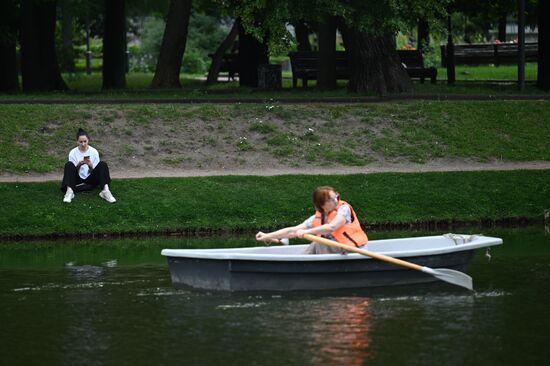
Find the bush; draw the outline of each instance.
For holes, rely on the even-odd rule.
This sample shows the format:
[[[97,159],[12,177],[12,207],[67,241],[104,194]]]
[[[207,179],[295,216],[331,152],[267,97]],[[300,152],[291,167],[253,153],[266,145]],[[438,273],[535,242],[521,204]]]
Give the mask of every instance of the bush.
[[[188,48],[185,52],[183,61],[182,66],[182,72],[193,74],[201,74],[205,72],[207,68],[207,64],[204,60],[202,55],[201,55],[200,51],[195,48]]]

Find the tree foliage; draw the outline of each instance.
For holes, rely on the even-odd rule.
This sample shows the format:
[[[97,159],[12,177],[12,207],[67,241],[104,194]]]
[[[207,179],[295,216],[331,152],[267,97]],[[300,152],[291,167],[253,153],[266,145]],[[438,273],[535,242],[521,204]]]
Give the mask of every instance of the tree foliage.
[[[288,48],[293,40],[286,26],[289,22],[298,21],[306,21],[312,23],[321,22],[327,16],[336,16],[341,23],[360,31],[366,32],[372,35],[396,34],[399,30],[415,26],[418,19],[423,18],[434,24],[434,26],[439,26],[447,13],[447,8],[451,0],[412,0],[408,1],[386,0],[309,0],[296,2],[289,0],[270,1],[266,0],[245,0],[232,2],[225,0],[219,0],[220,4],[233,9],[235,16],[240,18],[245,29],[259,40],[269,33],[270,47],[279,48]]]

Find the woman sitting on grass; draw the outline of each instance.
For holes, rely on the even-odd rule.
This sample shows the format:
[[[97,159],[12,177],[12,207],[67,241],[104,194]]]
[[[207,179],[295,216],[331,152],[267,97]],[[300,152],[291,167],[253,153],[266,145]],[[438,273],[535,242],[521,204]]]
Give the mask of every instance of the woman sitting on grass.
[[[366,234],[362,229],[359,221],[352,206],[340,199],[334,188],[327,186],[317,187],[313,193],[313,203],[316,210],[315,214],[310,217],[302,223],[296,226],[284,228],[274,232],[268,233],[258,232],[255,238],[259,241],[264,241],[268,242],[283,238],[303,238],[304,234],[320,235],[332,240],[351,246],[360,247],[367,244],[368,238]],[[313,243],[306,249],[305,254],[319,254],[340,253],[341,249],[331,247],[316,243]]]
[[[111,181],[107,163],[100,160],[98,151],[93,147],[88,145],[89,141],[89,136],[84,130],[79,129],[77,133],[77,138],[78,146],[71,150],[68,157],[69,161],[65,164],[64,173],[61,190],[66,193],[62,202],[70,203],[74,197],[76,191],[87,190],[92,189],[98,186],[102,187],[102,191],[98,195],[110,203],[117,202],[109,190],[109,185]]]

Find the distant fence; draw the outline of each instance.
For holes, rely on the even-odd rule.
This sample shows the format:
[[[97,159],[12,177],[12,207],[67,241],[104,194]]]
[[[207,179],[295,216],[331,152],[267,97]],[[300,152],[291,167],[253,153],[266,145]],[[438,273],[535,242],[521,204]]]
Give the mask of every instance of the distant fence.
[[[454,55],[455,65],[468,65],[493,64],[497,66],[503,64],[518,64],[518,44],[512,43],[496,43],[494,44],[458,44],[454,45]],[[538,42],[525,43],[525,62],[538,62]],[[442,67],[447,67],[447,45],[441,45],[441,61]]]

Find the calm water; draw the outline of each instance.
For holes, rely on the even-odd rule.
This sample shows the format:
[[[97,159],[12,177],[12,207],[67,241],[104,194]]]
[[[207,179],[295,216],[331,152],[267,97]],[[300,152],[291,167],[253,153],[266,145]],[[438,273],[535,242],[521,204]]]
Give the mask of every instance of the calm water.
[[[164,258],[159,253],[162,247],[220,247],[220,239],[185,239],[64,243],[7,243],[0,245],[0,365],[143,365],[160,364],[301,365],[305,364],[356,365],[513,365],[550,364],[550,236],[545,236],[541,227],[518,230],[484,230],[484,234],[503,237],[504,245],[491,251],[492,259],[488,261],[484,251],[478,252],[470,268],[476,291],[472,293],[443,283],[400,288],[335,292],[278,294],[229,294],[173,290]],[[228,246],[248,246],[254,243],[241,238],[222,241]],[[421,233],[372,233],[374,238]]]

